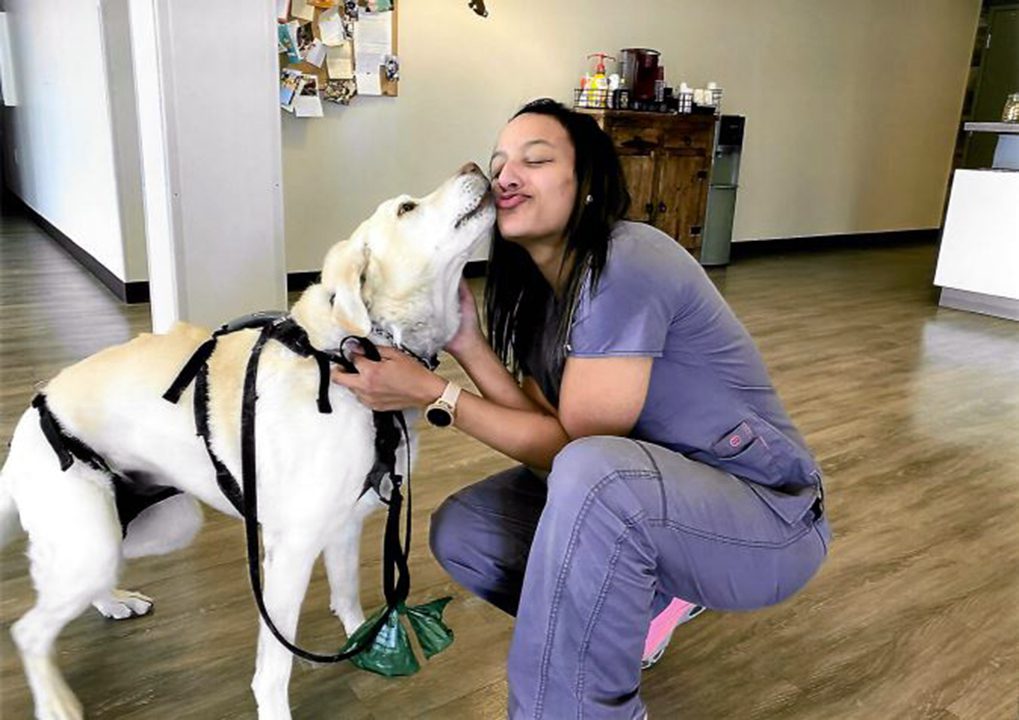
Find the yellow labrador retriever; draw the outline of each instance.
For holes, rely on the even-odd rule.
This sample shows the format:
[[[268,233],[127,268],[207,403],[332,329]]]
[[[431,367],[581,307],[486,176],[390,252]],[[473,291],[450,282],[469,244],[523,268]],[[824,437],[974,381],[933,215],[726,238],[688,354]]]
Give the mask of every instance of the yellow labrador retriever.
[[[176,375],[210,333],[205,329],[180,323],[165,335],[146,334],[98,353],[62,371],[43,389],[46,405],[62,431],[88,446],[117,474],[177,489],[180,493],[146,508],[122,530],[111,474],[77,460],[64,469],[39,420],[43,409],[33,406],[20,418],[0,480],[0,529],[16,529],[15,512],[29,536],[29,558],[38,601],[12,628],[33,696],[37,718],[60,720],[82,717],[82,708],[54,662],[53,644],[61,629],[91,604],[107,617],[123,618],[148,612],[153,601],[138,593],[115,589],[122,559],[169,552],[189,544],[201,525],[198,499],[227,514],[238,515],[220,489],[206,448],[196,430],[189,389],[177,405],[161,398]],[[324,552],[333,609],[350,635],[365,619],[358,596],[358,549],[363,518],[382,505],[372,492],[358,498],[374,459],[372,412],[337,384],[327,389],[332,414],[318,412],[319,373],[314,360],[270,342],[262,354],[258,379],[257,468],[258,507],[264,548],[265,603],[270,616],[289,641],[295,637],[301,603],[317,556]],[[434,355],[453,335],[459,323],[458,281],[473,249],[490,234],[495,215],[485,176],[472,162],[425,198],[400,197],[386,201],[345,241],[337,243],[326,255],[320,283],[307,288],[290,313],[318,351],[336,351],[346,335],[367,336],[378,344],[395,344],[425,358]],[[235,477],[240,477],[240,416],[244,370],[258,331],[245,330],[222,336],[208,362],[208,419],[212,451]],[[293,657],[261,624],[253,689],[261,719],[290,718],[287,690]]]

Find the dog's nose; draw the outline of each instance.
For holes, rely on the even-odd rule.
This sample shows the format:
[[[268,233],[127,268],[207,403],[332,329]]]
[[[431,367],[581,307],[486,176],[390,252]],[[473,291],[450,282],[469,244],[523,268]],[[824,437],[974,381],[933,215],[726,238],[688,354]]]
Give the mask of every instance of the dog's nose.
[[[459,170],[458,174],[461,175],[477,174],[478,175],[484,176],[484,173],[480,167],[474,162],[470,162],[466,164]]]

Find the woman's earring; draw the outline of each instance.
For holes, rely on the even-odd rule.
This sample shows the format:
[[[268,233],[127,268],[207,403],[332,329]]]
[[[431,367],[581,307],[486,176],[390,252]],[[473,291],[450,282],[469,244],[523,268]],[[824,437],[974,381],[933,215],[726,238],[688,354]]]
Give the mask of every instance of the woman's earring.
[[[592,203],[593,201],[593,196],[590,194],[588,194],[585,199],[585,204],[588,205]]]

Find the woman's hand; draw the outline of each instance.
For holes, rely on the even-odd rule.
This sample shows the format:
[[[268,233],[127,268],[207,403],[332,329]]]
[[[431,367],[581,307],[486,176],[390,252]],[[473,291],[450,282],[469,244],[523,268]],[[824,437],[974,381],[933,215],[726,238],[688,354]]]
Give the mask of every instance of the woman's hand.
[[[461,277],[459,288],[460,316],[460,325],[455,335],[445,346],[446,351],[457,359],[473,347],[485,342],[480,326],[477,307],[473,294],[466,279]]]
[[[447,382],[425,368],[416,360],[399,350],[391,347],[379,347],[380,361],[372,361],[359,354],[353,354],[353,362],[359,373],[346,373],[335,367],[331,374],[332,381],[351,390],[361,403],[374,410],[383,411],[425,406],[440,396]]]

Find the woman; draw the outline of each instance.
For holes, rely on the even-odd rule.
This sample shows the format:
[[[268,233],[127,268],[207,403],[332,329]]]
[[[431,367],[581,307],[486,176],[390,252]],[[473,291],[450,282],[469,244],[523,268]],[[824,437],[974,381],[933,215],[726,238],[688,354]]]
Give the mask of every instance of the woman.
[[[376,409],[427,405],[442,395],[455,401],[455,424],[463,431],[524,464],[457,491],[432,515],[431,546],[438,560],[459,583],[517,618],[508,667],[511,718],[642,718],[646,712],[638,694],[644,639],[652,616],[676,596],[716,610],[747,610],[777,603],[800,589],[822,564],[830,537],[817,465],[781,405],[754,344],[695,260],[670,238],[650,226],[622,221],[629,199],[612,143],[591,118],[544,99],[523,107],[501,131],[490,167],[498,218],[485,295],[490,345],[482,335],[470,291],[461,286],[462,322],[448,348],[482,393],[460,393],[397,351],[385,350],[383,363],[359,362],[360,374],[335,378]]]

